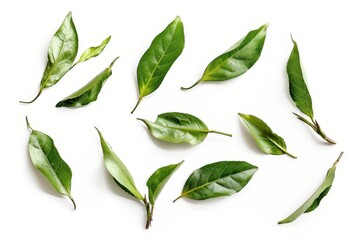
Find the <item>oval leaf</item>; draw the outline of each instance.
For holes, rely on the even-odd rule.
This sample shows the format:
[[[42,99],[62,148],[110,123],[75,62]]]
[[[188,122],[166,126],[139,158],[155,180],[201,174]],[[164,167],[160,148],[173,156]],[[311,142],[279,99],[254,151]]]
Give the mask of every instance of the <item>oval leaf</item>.
[[[288,152],[287,153],[286,144],[283,138],[274,133],[266,123],[256,116],[243,114],[239,113],[239,115],[242,119],[249,130],[251,134],[262,151],[269,154],[278,155],[286,154],[294,158],[297,158]]]
[[[83,87],[56,104],[56,107],[80,107],[88,104],[94,101],[96,101],[99,94],[103,86],[107,80],[112,74],[112,69],[111,69],[114,63],[118,58],[118,56],[110,65],[110,66],[100,73]]]
[[[249,32],[244,38],[239,41],[234,45],[227,51],[210,62],[210,63],[205,70],[202,77],[195,84],[190,87],[186,88],[183,87],[182,90],[187,90],[192,88],[198,84],[203,81],[223,81],[231,79],[240,76],[246,72],[256,63],[260,56],[262,51],[266,36],[266,31],[269,24],[266,24],[255,30]]]
[[[340,160],[343,154],[343,152],[342,151],[340,155],[333,165],[328,171],[324,181],[311,197],[293,213],[288,217],[278,222],[278,224],[290,223],[291,222],[297,219],[301,214],[310,212],[317,208],[319,205],[322,199],[326,196],[330,189],[333,183],[335,176],[336,166],[337,164]]]
[[[104,139],[100,131],[96,128],[97,131],[99,135],[103,153],[105,165],[107,169],[111,175],[116,181],[117,184],[126,192],[138,199],[143,200],[144,198],[139,192],[136,187],[133,179],[130,173],[126,167],[120,159],[116,154],[117,153],[113,152],[110,146]]]
[[[57,192],[68,197],[72,202],[74,206],[74,209],[76,209],[76,205],[74,200],[71,195],[71,186],[72,172],[70,168],[66,162],[62,159],[56,147],[52,138],[44,133],[32,129],[29,124],[27,117],[26,119],[28,127],[31,131],[28,147],[31,160],[35,167],[37,169],[46,177]]]
[[[96,57],[102,53],[102,52],[105,48],[109,42],[111,38],[111,36],[110,36],[104,40],[103,41],[100,45],[95,47],[91,47],[84,51],[77,63],[85,62],[86,61],[94,57]]]
[[[190,175],[185,184],[181,194],[174,202],[181,197],[185,197],[196,200],[203,200],[223,196],[228,196],[233,194],[242,190],[251,179],[258,168],[244,161],[222,161],[206,165],[196,170]]]
[[[180,17],[176,17],[160,34],[155,37],[150,46],[140,59],[137,70],[137,75],[139,94],[139,98],[137,103],[131,113],[133,113],[142,99],[144,97],[155,91],[161,84],[172,65],[180,55],[184,47],[184,33],[183,24]]]
[[[180,166],[184,161],[179,162],[181,163],[166,166],[158,169],[151,175],[147,182],[148,192],[149,202],[153,205],[165,185],[171,176]]]
[[[290,94],[292,99],[295,103],[299,110],[312,119],[314,117],[313,113],[312,104],[312,100],[309,92],[307,86],[306,81],[303,74],[298,47],[296,42],[292,38],[293,44],[293,48],[287,63],[287,72],[289,80],[289,84]]]
[[[32,101],[28,102],[21,102],[24,103],[31,103],[35,101],[40,95],[44,89],[50,87],[54,85],[71,69],[78,51],[78,37],[75,26],[72,19],[72,14],[73,13],[69,12],[62,24],[53,37],[49,46],[48,51],[48,60],[40,85],[40,89],[38,94]]]
[[[145,123],[149,130],[152,135],[156,138],[167,142],[174,143],[187,143],[193,145],[201,143],[206,137],[208,133],[215,133],[222,134],[228,136],[233,136],[230,134],[224,133],[213,130],[209,130],[204,122],[198,118],[192,115],[185,113],[171,112],[167,112],[159,115],[154,123],[147,120],[138,118],[141,121]]]

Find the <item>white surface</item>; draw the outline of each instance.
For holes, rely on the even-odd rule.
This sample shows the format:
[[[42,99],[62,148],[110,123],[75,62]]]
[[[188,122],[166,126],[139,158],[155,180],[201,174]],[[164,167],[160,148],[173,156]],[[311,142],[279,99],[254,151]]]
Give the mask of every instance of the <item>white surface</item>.
[[[53,239],[93,236],[123,239],[131,234],[136,239],[184,239],[226,237],[258,239],[345,239],[359,239],[358,225],[359,203],[359,158],[354,145],[358,142],[354,126],[358,107],[354,93],[357,87],[359,62],[355,57],[359,52],[358,13],[353,2],[339,1],[320,1],[311,4],[293,4],[288,1],[247,1],[203,1],[186,4],[181,1],[134,1],[130,4],[123,4],[118,1],[53,1],[2,1],[0,5],[2,86],[1,103],[1,139],[0,184],[2,191],[0,210],[0,239],[28,238]],[[139,59],[152,40],[178,14],[184,22],[186,43],[185,49],[155,93],[145,98],[133,116],[129,114],[137,99],[136,67]],[[18,100],[31,100],[36,94],[47,59],[46,52],[52,36],[70,9],[79,35],[79,54],[88,47],[98,44],[109,35],[113,35],[109,45],[100,56],[74,68],[56,85],[45,91],[36,102],[30,105],[20,105]],[[241,192],[232,196],[199,202],[182,199],[173,204],[172,200],[178,196],[186,179],[192,171],[206,164],[221,160],[245,160],[260,167],[253,179]],[[139,189],[144,193],[146,180],[156,168],[183,160],[186,161],[169,181],[158,200],[151,229],[144,231],[145,215],[142,205],[124,196],[121,190],[115,185],[104,167],[98,136],[93,126],[97,126],[130,170]],[[250,71],[236,79],[220,83],[202,84],[187,92],[180,91],[180,86],[188,86],[198,79],[208,63],[251,30],[267,22],[270,24],[262,56]],[[74,213],[70,200],[59,196],[33,167],[27,152],[28,131],[24,120],[27,114],[34,129],[48,133],[54,139],[58,149],[73,171],[72,192],[79,208]],[[179,111],[191,113],[204,120],[209,127],[234,134],[233,138],[212,134],[200,145],[193,147],[166,144],[153,139],[136,116],[155,121],[157,114],[169,111]],[[298,112],[289,96],[285,65],[292,47],[290,32],[298,43],[313,100],[315,115],[326,133],[339,143],[333,147],[326,144],[308,127],[297,120],[290,112]],[[237,112],[253,114],[267,122],[275,132],[284,137],[290,152],[298,156],[295,160],[287,156],[275,156],[262,154],[237,116]],[[86,107],[78,109],[54,108],[57,102],[83,85],[107,66],[118,54],[120,58],[113,68],[113,74],[104,87],[97,101]],[[318,209],[302,216],[294,223],[278,226],[277,222],[290,214],[311,195],[321,183],[340,151],[346,152],[338,167],[333,187]]]

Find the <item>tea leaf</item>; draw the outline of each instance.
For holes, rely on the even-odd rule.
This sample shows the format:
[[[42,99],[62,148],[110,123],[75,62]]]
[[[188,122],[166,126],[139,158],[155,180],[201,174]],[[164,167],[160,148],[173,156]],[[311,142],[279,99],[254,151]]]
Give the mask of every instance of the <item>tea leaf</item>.
[[[80,89],[75,92],[56,104],[56,107],[80,107],[88,104],[94,101],[96,101],[99,94],[103,86],[107,80],[112,74],[112,69],[111,69],[113,65],[118,58],[118,57],[114,59],[114,60],[110,65],[109,67],[104,70],[100,73],[93,79]]]
[[[231,79],[240,76],[246,72],[256,63],[260,56],[262,51],[266,36],[266,31],[269,24],[266,24],[255,30],[249,32],[245,37],[240,40],[224,53],[219,56],[210,62],[210,63],[206,68],[202,76],[196,83],[191,86],[186,88],[184,87],[180,88],[183,90],[188,90],[192,88],[198,84],[204,81],[223,81]]]
[[[72,19],[72,14],[70,11],[52,39],[48,49],[48,61],[40,85],[40,89],[36,97],[32,100],[28,102],[21,101],[21,103],[31,103],[35,101],[41,94],[44,89],[50,87],[54,85],[71,69],[78,51],[78,37],[75,26]]]
[[[187,143],[193,145],[201,143],[206,137],[208,133],[216,133],[228,136],[233,136],[229,134],[213,130],[209,130],[203,121],[196,117],[192,115],[185,113],[171,112],[159,114],[155,122],[151,122],[145,119],[137,118],[139,120],[145,123],[151,134],[156,138],[167,142],[174,143]]]
[[[32,129],[28,121],[28,119],[26,116],[26,121],[29,129],[31,133],[28,146],[30,157],[36,169],[38,169],[48,180],[57,192],[68,197],[72,202],[74,206],[74,209],[76,209],[76,205],[74,200],[71,194],[71,183],[72,173],[70,168],[66,162],[62,159],[56,147],[52,138],[44,133],[36,130]]]
[[[336,143],[328,137],[323,131],[317,121],[315,120],[312,105],[312,101],[306,82],[302,69],[301,64],[298,46],[296,42],[292,39],[293,44],[293,48],[287,63],[287,71],[289,82],[290,95],[292,99],[300,111],[310,118],[310,121],[303,117],[298,114],[294,113],[298,119],[302,121],[311,127],[316,132],[326,141],[332,144]]]
[[[290,223],[291,222],[297,219],[301,214],[310,212],[317,208],[319,205],[322,199],[326,196],[330,189],[333,183],[335,176],[336,166],[337,164],[340,160],[343,154],[343,152],[342,151],[340,155],[333,165],[328,171],[324,181],[311,197],[293,213],[288,217],[278,222],[278,224]]]
[[[242,190],[251,179],[258,168],[244,161],[222,161],[203,166],[192,173],[187,180],[180,196],[174,200],[174,202],[180,198],[185,197],[196,200],[203,200],[223,196],[228,196],[233,194]]]
[[[155,37],[150,46],[140,59],[137,70],[137,75],[139,94],[139,98],[137,103],[131,113],[133,113],[143,98],[156,90],[161,84],[172,65],[180,55],[184,47],[184,33],[183,24],[180,17],[176,17],[160,34]]]
[[[105,48],[109,42],[111,38],[111,36],[110,36],[104,40],[103,41],[100,45],[95,47],[91,47],[84,51],[80,58],[76,64],[73,65],[75,65],[79,63],[84,62],[94,57],[96,57],[102,53],[102,52]]]
[[[99,135],[102,148],[103,152],[105,165],[107,169],[111,175],[117,182],[118,185],[128,193],[136,198],[140,200],[144,200],[144,198],[139,192],[136,187],[133,179],[130,173],[126,167],[120,159],[116,154],[117,153],[113,152],[110,146],[104,139],[100,131],[96,128],[97,131]]]
[[[287,149],[286,144],[283,138],[274,133],[266,123],[260,119],[255,116],[238,113],[239,117],[240,116],[249,130],[251,134],[262,151],[269,154],[278,155],[286,154],[294,158],[297,158],[293,155],[286,151]]]

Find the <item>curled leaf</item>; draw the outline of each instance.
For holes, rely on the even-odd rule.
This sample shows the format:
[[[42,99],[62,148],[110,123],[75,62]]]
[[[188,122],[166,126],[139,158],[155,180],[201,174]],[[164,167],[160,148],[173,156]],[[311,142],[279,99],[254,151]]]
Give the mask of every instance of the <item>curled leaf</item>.
[[[187,143],[193,145],[201,143],[206,137],[208,133],[216,133],[228,136],[233,136],[229,134],[213,130],[209,130],[204,122],[198,118],[190,114],[185,113],[171,112],[163,113],[158,116],[155,122],[151,122],[147,120],[139,118],[137,119],[145,123],[151,134],[156,138],[166,142],[175,143]]]
[[[75,64],[79,63],[84,62],[94,57],[96,57],[102,53],[102,52],[105,48],[109,42],[111,38],[111,35],[104,40],[103,41],[100,45],[95,47],[91,47],[84,51],[82,55],[80,57],[77,63]]]
[[[256,63],[260,56],[262,51],[266,36],[266,31],[269,24],[266,24],[255,30],[249,32],[245,37],[240,40],[224,53],[219,56],[210,62],[210,63],[206,68],[202,76],[196,83],[191,86],[186,88],[184,87],[180,88],[183,90],[188,90],[192,88],[198,84],[204,81],[223,81],[231,79],[240,76],[246,72]]]
[[[83,87],[56,104],[56,107],[80,107],[88,104],[94,101],[96,101],[99,94],[103,86],[107,80],[112,74],[112,69],[111,69],[114,63],[118,58],[118,56],[110,65],[109,67],[104,70],[100,73]]]
[[[71,194],[71,186],[72,172],[70,168],[66,162],[62,159],[56,147],[52,138],[44,133],[36,130],[32,129],[28,121],[28,118],[26,117],[27,124],[29,129],[31,133],[28,146],[30,157],[36,169],[38,169],[48,180],[57,192],[68,197],[72,202],[74,206],[74,209],[76,209],[76,205],[74,200]]]

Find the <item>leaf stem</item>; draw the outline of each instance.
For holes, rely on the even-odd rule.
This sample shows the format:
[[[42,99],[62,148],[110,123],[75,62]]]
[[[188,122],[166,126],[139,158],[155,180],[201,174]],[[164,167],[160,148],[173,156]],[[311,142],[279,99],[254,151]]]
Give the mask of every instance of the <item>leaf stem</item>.
[[[43,88],[40,88],[39,92],[38,93],[34,99],[30,101],[19,101],[20,103],[27,104],[33,103],[36,99],[37,101],[37,99],[41,94],[43,90]]]
[[[189,87],[181,87],[181,90],[189,90],[196,86],[197,85],[201,82],[202,82],[202,79],[199,79],[199,80]]]
[[[342,151],[339,156],[337,160],[334,162],[333,166],[336,166],[338,162],[339,162],[342,157],[344,153],[343,151]]]
[[[322,130],[320,126],[316,120],[315,121],[315,122],[317,130],[316,132],[326,141],[331,144],[336,144],[336,142],[329,138]]]
[[[146,216],[147,220],[146,222],[145,229],[149,229],[149,228],[151,225],[153,214],[154,205],[151,205],[147,199],[145,195],[144,198],[142,200],[144,204],[146,211]]]
[[[119,56],[117,56],[111,63],[108,68],[110,68],[111,69],[113,65],[119,58]]]
[[[174,201],[173,199],[173,203],[174,203],[178,200],[184,196],[182,195],[178,196]]]
[[[297,157],[286,151],[284,151],[285,153],[286,154],[291,157],[296,159]]]
[[[33,131],[32,126],[31,128],[30,124],[28,120],[28,118],[26,115],[26,120],[27,126],[30,131]]]
[[[139,97],[139,98],[135,106],[131,112],[132,115],[133,113],[137,108],[142,99],[142,97]]]
[[[74,210],[76,210],[76,204],[74,200],[70,194],[69,197],[70,201],[71,200],[73,204]]]
[[[207,132],[212,133],[214,133],[224,135],[230,137],[232,137],[232,134],[222,132],[214,130],[210,130]]]

